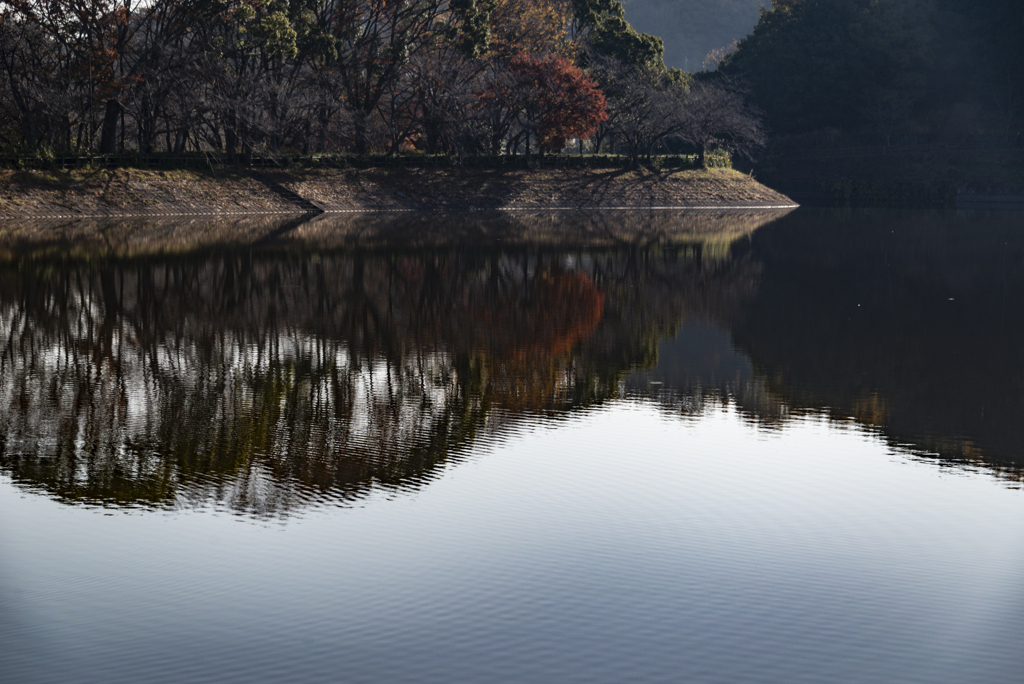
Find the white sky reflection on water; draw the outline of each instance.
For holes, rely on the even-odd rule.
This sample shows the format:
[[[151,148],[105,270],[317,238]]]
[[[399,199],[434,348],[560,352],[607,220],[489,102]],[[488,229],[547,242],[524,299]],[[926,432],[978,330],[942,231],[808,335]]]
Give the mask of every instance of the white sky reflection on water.
[[[86,509],[21,491],[0,478],[0,596],[4,606],[2,671],[20,672],[19,681],[169,681],[621,681],[836,681],[1019,682],[1019,635],[1024,625],[1024,493],[987,474],[923,462],[894,450],[875,434],[814,416],[790,419],[780,429],[760,430],[727,405],[684,419],[643,400],[622,400],[556,420],[532,419],[472,447],[472,453],[417,490],[376,490],[352,508],[310,508],[290,518],[261,520],[210,509],[169,512]]]

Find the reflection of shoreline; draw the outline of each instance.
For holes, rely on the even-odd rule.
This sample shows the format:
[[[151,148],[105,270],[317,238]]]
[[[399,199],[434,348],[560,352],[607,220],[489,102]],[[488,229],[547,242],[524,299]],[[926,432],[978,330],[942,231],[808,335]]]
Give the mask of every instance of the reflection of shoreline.
[[[6,343],[0,359],[0,465],[28,487],[41,486],[63,501],[162,507],[217,501],[254,514],[281,514],[314,501],[356,499],[375,486],[419,486],[456,453],[484,435],[513,427],[522,417],[574,409],[613,398],[621,371],[645,361],[647,347],[684,311],[702,311],[707,290],[730,291],[713,283],[735,280],[730,263],[691,245],[669,250],[654,246],[615,250],[490,249],[322,252],[247,249],[138,259],[61,260],[24,258],[0,267],[0,328]]]
[[[627,245],[707,244],[711,250],[722,251],[728,244],[789,212],[742,209],[658,211],[481,212],[431,213],[408,212],[246,217],[233,219],[210,217],[175,219],[28,221],[0,224],[0,259],[26,258],[138,258],[163,254],[182,254],[228,248],[288,249],[325,251],[342,250],[404,250],[511,246],[565,248],[617,248]]]
[[[1024,237],[1020,232],[1019,218],[1011,215],[966,216],[945,212],[800,210],[742,244],[763,266],[764,277],[754,299],[727,323],[737,347],[749,356],[770,392],[794,411],[826,411],[834,421],[854,421],[884,435],[892,446],[949,464],[977,464],[1004,479],[1024,481],[1024,424],[1019,420],[1024,404],[1020,351],[1024,346],[1024,310],[1015,294],[1024,291]]]
[[[698,418],[720,410],[732,410],[760,429],[778,430],[794,419],[814,418],[838,427],[853,426],[887,443],[892,450],[910,459],[943,467],[974,469],[1016,486],[1024,481],[1024,468],[1014,462],[991,457],[972,437],[906,432],[906,426],[898,421],[893,425],[891,415],[900,411],[878,393],[846,403],[819,387],[820,395],[808,396],[807,389],[797,398],[786,384],[792,369],[755,367],[746,351],[735,346],[727,329],[699,320],[681,324],[674,335],[670,334],[659,342],[657,364],[628,374],[620,385],[620,396],[654,402],[671,416]]]
[[[838,260],[826,250],[850,248],[826,235],[822,263],[778,270],[774,262],[798,251],[786,248],[779,255],[759,244],[793,223],[788,219],[750,239],[706,231],[703,242],[663,243],[656,239],[614,247],[555,249],[549,245],[331,250],[252,248],[130,258],[58,259],[36,254],[0,264],[0,466],[25,486],[42,487],[62,500],[162,507],[218,501],[251,514],[277,514],[318,501],[346,502],[378,486],[417,488],[460,452],[536,416],[555,416],[625,396],[642,396],[677,414],[695,415],[729,404],[761,427],[771,428],[808,413],[867,426],[923,458],[937,452],[945,463],[974,463],[1021,478],[986,456],[990,447],[973,432],[919,430],[906,396],[852,364],[859,384],[834,386],[813,373],[833,369],[829,353],[862,354],[886,331],[861,324],[856,338],[843,327],[834,283],[802,280],[815,268],[831,280]],[[416,232],[415,223],[386,236],[395,245]],[[843,288],[857,278],[836,280]]]

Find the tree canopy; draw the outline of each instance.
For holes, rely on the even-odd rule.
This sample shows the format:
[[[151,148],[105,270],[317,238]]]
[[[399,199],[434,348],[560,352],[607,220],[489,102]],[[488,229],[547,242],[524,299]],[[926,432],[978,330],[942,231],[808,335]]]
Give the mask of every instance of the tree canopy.
[[[663,71],[661,39],[634,31],[617,0],[281,0],[12,0],[0,5],[0,153],[57,154],[212,150],[247,159],[252,153],[387,152],[413,148],[458,154],[522,149],[531,137],[539,152],[558,150],[571,138],[586,138],[604,118],[605,97],[582,71],[588,55],[598,54]],[[516,83],[517,101],[493,97],[498,84]]]
[[[958,134],[1012,135],[1021,128],[1024,99],[1024,5],[1015,0],[983,0],[968,4],[950,0],[776,0],[770,9],[763,9],[753,33],[738,44],[738,50],[727,58],[721,70],[746,80],[775,133],[796,133],[833,129],[857,133],[865,140],[892,142],[897,136],[933,137],[948,129],[954,110],[974,112],[955,127]]]

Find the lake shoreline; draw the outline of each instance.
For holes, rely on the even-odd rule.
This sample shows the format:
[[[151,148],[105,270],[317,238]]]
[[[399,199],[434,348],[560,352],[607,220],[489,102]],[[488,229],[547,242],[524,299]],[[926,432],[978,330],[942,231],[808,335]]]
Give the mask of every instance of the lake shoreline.
[[[928,207],[999,209],[1018,209],[1024,205],[1024,148],[974,148],[951,144],[818,148],[802,140],[781,139],[765,156],[757,167],[761,178],[800,202],[819,206]]]
[[[616,209],[712,209],[795,208],[794,200],[757,182],[753,177],[731,169],[678,170],[566,169],[508,170],[372,168],[368,169],[293,169],[250,171],[218,171],[115,169],[53,170],[0,170],[0,220],[31,218],[104,218],[345,213],[396,211],[534,211]]]

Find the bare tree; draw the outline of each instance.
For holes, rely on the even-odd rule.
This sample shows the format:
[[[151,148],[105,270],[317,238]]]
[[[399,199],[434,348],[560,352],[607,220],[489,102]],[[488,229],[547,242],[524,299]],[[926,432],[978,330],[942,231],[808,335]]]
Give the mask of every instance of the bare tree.
[[[720,79],[715,81],[698,81],[692,84],[682,101],[678,130],[673,134],[682,141],[696,148],[700,167],[706,167],[707,153],[719,148],[748,158],[765,145],[765,133],[759,114],[747,105],[742,89],[730,81]]]
[[[421,53],[411,63],[410,78],[414,86],[415,111],[424,148],[428,153],[449,152],[463,153],[482,147],[481,136],[474,131],[479,101],[478,93],[482,89],[483,61],[469,59],[458,49],[447,43],[440,43]]]
[[[368,151],[369,120],[387,91],[402,77],[411,57],[427,46],[432,38],[435,25],[441,18],[447,4],[442,0],[409,0],[401,3],[388,0],[358,0],[351,2],[340,0],[327,0],[323,14],[327,29],[335,38],[338,57],[333,67],[338,72],[338,82],[341,87],[340,98],[344,100],[353,117],[355,151],[361,155]]]
[[[608,119],[603,135],[612,134],[627,146],[631,165],[636,166],[642,156],[649,160],[658,144],[680,131],[680,112],[686,94],[684,82],[669,72],[644,65],[627,64],[615,59],[593,55],[589,59],[591,70],[600,83],[608,101]]]

